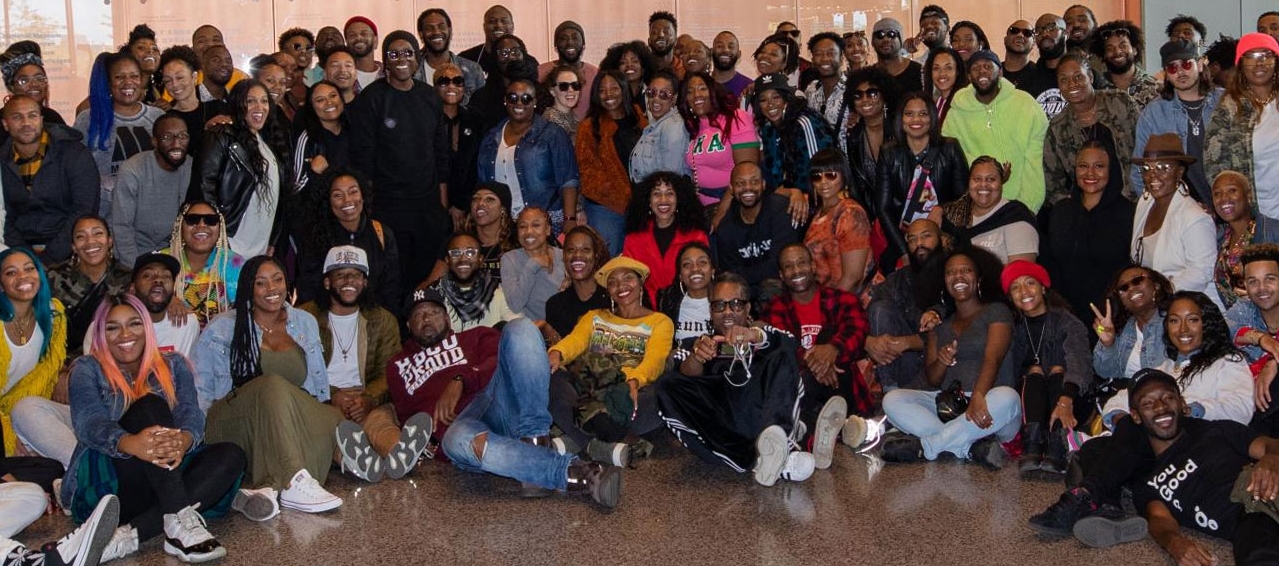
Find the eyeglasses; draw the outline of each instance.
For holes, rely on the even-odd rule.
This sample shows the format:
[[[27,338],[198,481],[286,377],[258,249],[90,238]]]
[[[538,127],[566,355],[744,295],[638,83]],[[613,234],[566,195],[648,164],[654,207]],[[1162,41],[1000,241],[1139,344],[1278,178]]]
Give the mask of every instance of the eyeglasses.
[[[416,55],[415,51],[411,50],[389,50],[385,52],[386,58],[391,61],[396,61],[401,59],[408,60],[413,59]]]
[[[1191,60],[1182,60],[1181,62],[1173,61],[1166,65],[1165,68],[1166,74],[1171,75],[1178,73],[1180,71],[1189,71],[1194,69],[1195,63]]]
[[[293,42],[292,45],[293,50],[298,51],[310,52],[314,52],[315,48],[313,44],[304,43],[300,42]]]
[[[1034,29],[1026,28],[1021,28],[1014,26],[1010,26],[1007,30],[1007,35],[1011,36],[1019,34],[1027,38],[1033,37],[1035,31]]]
[[[847,40],[854,37],[861,38],[865,37],[865,31],[855,31],[853,32],[847,32],[842,35],[843,39]]]
[[[1105,30],[1101,32],[1100,36],[1103,42],[1113,37],[1130,38],[1130,31],[1126,28],[1118,28],[1116,29]]]
[[[645,95],[649,99],[656,98],[665,101],[669,101],[675,97],[675,93],[670,90],[646,90]]]
[[[798,38],[801,34],[800,30],[794,29],[795,30],[778,31],[777,34],[783,35],[787,35],[793,38]]]
[[[186,225],[194,227],[202,223],[206,226],[211,227],[217,227],[220,223],[220,217],[216,214],[200,214],[188,213],[183,215],[183,220]]]
[[[840,172],[836,171],[812,171],[809,176],[811,182],[816,182],[821,180],[832,181],[836,180],[840,176]]]
[[[158,136],[158,140],[165,143],[175,141],[175,140],[182,141],[187,141],[190,139],[190,135],[185,132],[177,134],[165,134]]]
[[[461,87],[465,86],[465,77],[458,75],[460,76],[446,77],[441,77],[436,80],[436,86],[447,86],[451,85]]]
[[[478,257],[479,249],[472,247],[467,248],[448,249],[448,254],[451,258],[456,259],[464,258],[471,259]]]
[[[535,99],[534,95],[526,93],[522,94],[512,93],[508,93],[505,98],[506,103],[509,105],[527,105],[532,103]]]
[[[859,90],[855,90],[850,93],[853,100],[858,101],[868,97],[873,100],[879,98],[881,94],[881,90],[877,88],[869,88],[871,89]]]
[[[21,77],[16,78],[14,82],[18,87],[25,87],[29,85],[46,85],[48,82],[48,76],[41,74]]]
[[[1173,170],[1174,166],[1173,164],[1165,162],[1158,162],[1154,163],[1144,163],[1140,165],[1140,170],[1144,173],[1156,172],[1161,173],[1167,173]]]
[[[720,313],[724,312],[726,308],[730,308],[735,312],[739,312],[744,311],[749,302],[742,299],[734,299],[730,300],[710,301],[710,310],[715,313]]]
[[[512,57],[521,56],[525,53],[520,48],[516,47],[514,48],[502,48],[496,50],[496,54],[501,57]]]
[[[1041,35],[1045,35],[1055,31],[1064,29],[1062,26],[1054,22],[1055,23],[1044,24],[1044,25],[1035,27],[1034,30],[1035,34]]]
[[[900,38],[900,34],[895,30],[881,30],[879,31],[874,31],[872,37],[876,40],[887,38],[894,39]]]
[[[1276,58],[1275,53],[1267,50],[1259,50],[1255,51],[1251,51],[1243,54],[1242,59],[1252,60],[1259,63],[1274,62]]]
[[[556,85],[557,89],[561,92],[567,92],[570,90],[577,91],[581,91],[582,87],[582,83],[578,81],[574,81],[570,82],[557,82]]]
[[[1116,291],[1120,294],[1126,294],[1131,289],[1141,285],[1148,280],[1148,275],[1142,274],[1134,277],[1126,283],[1123,283],[1116,286]]]

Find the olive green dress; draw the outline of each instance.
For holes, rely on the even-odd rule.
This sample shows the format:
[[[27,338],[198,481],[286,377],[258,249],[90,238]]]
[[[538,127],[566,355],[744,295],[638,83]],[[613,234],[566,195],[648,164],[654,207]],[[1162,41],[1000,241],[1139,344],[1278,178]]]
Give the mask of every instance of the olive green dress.
[[[299,469],[305,468],[321,485],[325,482],[336,448],[334,430],[343,417],[338,409],[317,400],[301,387],[307,375],[305,355],[300,346],[283,351],[260,350],[260,359],[263,375],[251,380],[211,406],[206,423],[206,442],[231,442],[241,447],[248,457],[247,484],[256,487],[269,486],[283,490]]]

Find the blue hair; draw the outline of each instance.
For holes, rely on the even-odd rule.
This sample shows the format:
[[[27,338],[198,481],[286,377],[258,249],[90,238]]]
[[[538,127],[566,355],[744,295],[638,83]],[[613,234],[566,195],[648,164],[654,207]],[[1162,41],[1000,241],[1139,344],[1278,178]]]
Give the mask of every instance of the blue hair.
[[[47,353],[52,336],[52,324],[53,316],[51,287],[45,270],[41,262],[31,250],[25,247],[14,247],[0,252],[0,266],[10,256],[16,253],[22,253],[32,260],[37,270],[39,278],[39,288],[33,303],[35,319],[43,334],[43,341],[41,347],[41,359]],[[0,320],[7,322],[12,321],[15,315],[13,305],[5,293],[0,288]]]
[[[119,58],[116,53],[104,52],[96,56],[91,72],[89,83],[89,114],[90,120],[87,138],[87,145],[90,150],[106,151],[110,149],[110,142],[113,136],[114,118],[114,112],[113,103],[110,92],[110,68]]]

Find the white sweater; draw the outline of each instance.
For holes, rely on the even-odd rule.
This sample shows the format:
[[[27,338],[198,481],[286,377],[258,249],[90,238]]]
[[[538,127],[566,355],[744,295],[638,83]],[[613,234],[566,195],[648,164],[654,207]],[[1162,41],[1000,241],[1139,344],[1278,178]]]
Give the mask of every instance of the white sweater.
[[[1203,418],[1207,420],[1232,420],[1246,425],[1250,422],[1254,411],[1252,374],[1244,358],[1228,355],[1219,359],[1192,379],[1188,385],[1183,385],[1182,394],[1187,404],[1198,403],[1204,408]],[[1102,414],[1109,415],[1115,412],[1127,413],[1129,409],[1128,391],[1124,390],[1112,397],[1104,406]],[[1178,379],[1185,364],[1178,364],[1172,360],[1167,360],[1158,368]]]

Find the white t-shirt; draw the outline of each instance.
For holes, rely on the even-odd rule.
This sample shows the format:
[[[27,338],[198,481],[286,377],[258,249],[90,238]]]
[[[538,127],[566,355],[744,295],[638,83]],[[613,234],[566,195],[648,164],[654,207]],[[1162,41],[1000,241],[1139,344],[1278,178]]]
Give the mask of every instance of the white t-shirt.
[[[1257,187],[1255,193],[1261,213],[1271,218],[1279,217],[1279,110],[1276,103],[1266,104],[1252,135],[1254,176]]]
[[[1135,346],[1130,352],[1125,365],[1124,376],[1129,378],[1142,369],[1141,352],[1144,341],[1144,336],[1140,324],[1134,321],[1134,327],[1136,331],[1136,339]]]
[[[504,183],[510,188],[512,199],[512,218],[516,217],[524,206],[519,181],[515,159],[516,146],[505,144],[505,125],[503,129],[500,134],[498,150],[494,176],[496,181]]]
[[[261,190],[256,187],[241,218],[235,236],[228,238],[232,250],[246,258],[264,254],[267,249],[280,197],[279,174],[279,166],[273,153],[259,133],[258,142],[259,150],[265,159],[267,166],[265,178],[266,192],[270,198],[263,199]]]
[[[0,333],[3,333],[11,354],[11,359],[6,371],[8,377],[0,394],[8,393],[13,387],[35,368],[39,361],[43,339],[43,332],[39,325],[33,322],[32,335],[25,345],[18,346],[10,339],[7,332],[0,328]]]
[[[332,353],[327,368],[330,383],[333,387],[342,388],[358,387],[364,385],[360,375],[358,352],[358,323],[359,311],[348,315],[336,315],[331,312],[327,314],[329,322],[332,341]]]
[[[987,250],[998,257],[1005,265],[1011,255],[1032,254],[1038,254],[1039,246],[1039,238],[1035,227],[1026,222],[1018,221],[975,236],[971,240],[972,244]],[[976,225],[985,220],[1005,206],[1010,201],[1002,200],[998,205],[985,215],[974,217],[972,224]]]
[[[181,326],[173,325],[166,314],[159,322],[153,322],[156,338],[157,348],[161,353],[174,352],[181,354],[191,360],[194,346],[200,336],[200,329],[198,320],[194,314],[188,314],[186,323]],[[92,353],[92,337],[96,323],[91,323],[83,339],[82,351],[87,355]]]
[[[379,71],[369,72],[361,71],[357,69],[356,71],[357,77],[357,81],[361,88],[362,89],[367,87],[383,76],[380,67]]]
[[[678,322],[676,320],[675,341],[710,334],[710,319],[709,298],[698,299],[685,295],[681,303]]]

